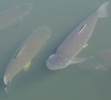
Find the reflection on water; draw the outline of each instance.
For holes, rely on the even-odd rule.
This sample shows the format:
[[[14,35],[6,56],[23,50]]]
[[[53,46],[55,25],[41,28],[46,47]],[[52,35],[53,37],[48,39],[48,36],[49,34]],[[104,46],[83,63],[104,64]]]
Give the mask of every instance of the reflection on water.
[[[49,68],[51,70],[58,70],[63,69],[69,66],[73,58],[74,60],[76,56],[80,53],[84,46],[88,41],[90,38],[92,34],[98,19],[101,18],[107,17],[107,13],[106,15],[107,11],[108,13],[107,8],[109,4],[109,2],[106,2],[100,6],[97,10],[97,11],[93,13],[89,16],[69,34],[65,40],[60,44],[55,53],[56,54],[52,54],[51,57],[50,55],[47,61],[47,68]]]

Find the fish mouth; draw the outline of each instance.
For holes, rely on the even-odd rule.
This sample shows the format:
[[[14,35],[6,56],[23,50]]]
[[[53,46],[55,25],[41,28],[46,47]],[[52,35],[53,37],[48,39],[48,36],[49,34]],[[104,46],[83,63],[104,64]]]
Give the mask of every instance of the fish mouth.
[[[52,54],[48,59],[46,63],[47,68],[51,70],[58,70],[63,69],[69,65],[69,63],[66,58],[60,56],[56,54]]]
[[[46,64],[47,68],[50,70],[59,70],[60,67],[56,66],[55,66],[47,61]]]

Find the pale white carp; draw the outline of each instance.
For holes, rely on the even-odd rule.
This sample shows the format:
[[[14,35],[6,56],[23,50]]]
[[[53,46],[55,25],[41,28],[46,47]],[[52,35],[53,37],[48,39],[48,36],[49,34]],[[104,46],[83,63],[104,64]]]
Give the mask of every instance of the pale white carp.
[[[97,9],[97,11],[92,14],[79,25],[78,25],[76,29],[71,32],[68,36],[60,45],[57,49],[55,53],[50,56],[46,62],[47,68],[51,70],[57,70],[62,69],[66,67],[73,62],[78,63],[76,62],[80,63],[76,59],[76,57],[81,51],[87,43],[92,34],[95,27],[96,23],[98,19],[99,18],[103,18],[108,16],[107,7],[109,3],[110,2],[105,2],[104,4],[100,6],[101,7]],[[82,60],[80,60],[81,63]]]
[[[36,56],[43,46],[47,41],[50,36],[51,32],[49,27],[45,26],[43,27],[37,28],[22,44],[18,49],[12,58],[8,65],[4,74],[4,79],[3,77],[4,83],[7,85],[10,81],[11,83],[12,78],[19,72],[23,69],[28,70],[28,69],[30,66],[32,59]]]

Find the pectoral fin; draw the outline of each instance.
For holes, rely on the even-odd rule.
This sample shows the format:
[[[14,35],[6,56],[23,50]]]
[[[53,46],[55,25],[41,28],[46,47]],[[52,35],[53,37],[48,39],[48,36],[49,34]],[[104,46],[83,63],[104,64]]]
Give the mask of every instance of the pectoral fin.
[[[81,58],[74,58],[71,63],[71,64],[75,64],[80,63],[86,60],[88,58],[83,58],[85,57]]]
[[[30,68],[31,62],[30,60],[28,63],[27,62],[25,66],[24,67],[25,72],[26,71]]]

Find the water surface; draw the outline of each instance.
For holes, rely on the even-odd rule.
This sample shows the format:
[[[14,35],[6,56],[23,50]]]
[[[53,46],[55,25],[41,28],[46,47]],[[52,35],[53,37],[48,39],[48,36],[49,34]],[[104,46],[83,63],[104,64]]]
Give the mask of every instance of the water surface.
[[[86,18],[93,12],[102,4],[107,1],[103,0],[98,1],[94,0],[89,1],[89,0],[54,0],[56,1],[48,0],[19,0],[21,1],[14,0],[6,1],[0,0],[0,10],[1,12],[22,4],[25,3],[34,3],[33,8],[26,17],[25,15],[20,21],[15,23],[0,31],[0,78],[2,78],[4,72],[7,66],[7,65],[15,51],[22,42],[29,36],[32,31],[38,27],[43,26],[47,26],[51,28],[52,32],[51,38],[48,41],[38,56],[32,61],[31,69],[27,72],[22,71],[14,78],[12,82],[8,87],[8,96],[7,100],[45,100],[100,100],[110,100],[111,96],[111,70],[106,71],[86,70],[82,70],[76,65],[71,65],[67,68],[59,71],[51,71],[46,68],[45,62],[50,55],[55,52],[56,49],[62,41],[66,38],[68,34]],[[100,19],[98,21],[92,36],[88,42],[88,46],[82,50],[79,56],[86,57],[92,56],[96,54],[96,52],[100,52],[104,50],[111,49],[110,45],[111,41],[111,13],[108,14],[110,15],[108,18]],[[109,5],[108,10],[111,11],[111,5]],[[4,96],[2,94],[1,99],[3,100]]]

